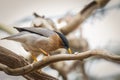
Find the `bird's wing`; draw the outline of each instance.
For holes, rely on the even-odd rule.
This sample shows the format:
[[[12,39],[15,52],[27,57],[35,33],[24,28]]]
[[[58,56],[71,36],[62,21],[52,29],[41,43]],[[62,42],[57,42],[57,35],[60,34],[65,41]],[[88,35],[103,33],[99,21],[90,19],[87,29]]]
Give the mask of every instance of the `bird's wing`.
[[[54,34],[55,34],[55,32],[49,29],[44,28],[40,28],[28,27],[21,28],[15,27],[19,32],[25,31],[36,34],[46,37],[48,37]]]

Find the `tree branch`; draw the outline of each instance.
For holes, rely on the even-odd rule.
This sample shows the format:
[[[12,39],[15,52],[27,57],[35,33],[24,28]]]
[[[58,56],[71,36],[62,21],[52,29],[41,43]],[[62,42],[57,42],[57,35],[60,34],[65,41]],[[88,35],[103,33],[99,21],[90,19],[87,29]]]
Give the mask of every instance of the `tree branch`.
[[[90,16],[92,16],[90,15],[94,12],[92,11],[99,9],[97,8],[101,8],[105,6],[110,0],[97,0],[93,1],[84,8],[84,9],[74,16],[72,22],[71,20],[71,24],[70,22],[69,24],[65,26],[60,29],[61,32],[66,35],[73,31],[74,30],[81,24],[84,22],[82,21],[84,21]]]
[[[44,67],[52,63],[60,61],[71,60],[81,60],[86,59],[90,57],[95,56],[106,59],[107,60],[112,61],[118,63],[120,63],[120,56],[115,55],[111,54],[109,54],[109,52],[102,50],[92,50],[88,51],[76,54],[60,54],[47,57],[46,57],[42,60],[35,63],[30,64],[23,67],[17,68],[14,69],[7,66],[3,64],[0,64],[0,70],[2,70],[6,72],[8,74],[18,76],[16,75],[21,75],[29,73],[33,71],[35,71]]]
[[[30,63],[21,56],[20,56],[9,50],[1,46],[0,47],[0,70],[1,70],[10,75],[15,75],[16,73],[16,76],[20,74],[19,73],[17,73],[17,68],[19,71],[19,67],[24,67],[22,66],[30,65]],[[33,72],[32,72],[25,74],[21,74],[21,75],[27,79],[28,80],[59,80],[49,75],[44,73],[41,71],[42,72],[35,71]],[[24,73],[24,69],[23,70],[22,68],[23,72]],[[15,68],[16,70],[14,70]]]
[[[89,79],[85,71],[85,61],[84,60],[80,62],[81,66],[80,65],[82,75],[82,79],[85,80],[89,80]]]

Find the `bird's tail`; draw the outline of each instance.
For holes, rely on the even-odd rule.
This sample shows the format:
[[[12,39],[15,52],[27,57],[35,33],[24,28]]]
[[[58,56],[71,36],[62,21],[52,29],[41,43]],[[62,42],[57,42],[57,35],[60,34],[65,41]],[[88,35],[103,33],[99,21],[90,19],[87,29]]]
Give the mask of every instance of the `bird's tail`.
[[[22,34],[25,34],[23,33],[17,33],[19,34],[15,34],[1,39],[2,40],[7,39],[8,40],[12,40],[19,41]]]
[[[16,36],[17,35],[11,35],[13,36],[4,37],[6,38],[1,38],[1,40],[7,39],[10,40]]]

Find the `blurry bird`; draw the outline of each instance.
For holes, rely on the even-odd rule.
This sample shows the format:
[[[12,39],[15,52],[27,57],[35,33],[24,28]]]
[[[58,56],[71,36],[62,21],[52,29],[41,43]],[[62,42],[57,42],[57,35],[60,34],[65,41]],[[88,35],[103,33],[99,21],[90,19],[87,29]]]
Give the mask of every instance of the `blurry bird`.
[[[70,54],[72,53],[70,47],[69,49],[69,44],[67,39],[66,38],[62,33],[55,31],[45,28],[39,28],[29,27],[21,28],[15,27],[19,32],[19,33],[8,37],[2,38],[5,39],[17,41],[21,43],[22,43],[23,47],[28,51],[31,53],[32,57],[35,60],[33,61],[37,61],[36,56],[37,56],[41,53],[42,53],[47,56],[48,56],[50,52],[54,51],[60,48],[64,48],[67,49]]]

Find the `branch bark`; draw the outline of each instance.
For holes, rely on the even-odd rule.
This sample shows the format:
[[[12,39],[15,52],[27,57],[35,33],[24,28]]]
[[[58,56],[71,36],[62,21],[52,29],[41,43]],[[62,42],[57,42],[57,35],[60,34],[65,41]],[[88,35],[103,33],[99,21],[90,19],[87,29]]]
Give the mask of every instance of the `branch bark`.
[[[18,73],[17,70],[19,70],[20,67],[24,67],[24,66],[28,65],[32,65],[30,63],[21,56],[19,56],[13,52],[1,46],[0,47],[0,70],[1,70],[8,74],[8,75],[12,75],[16,76],[20,74]],[[21,75],[27,79],[28,80],[59,80],[55,78],[41,71],[42,72],[34,71],[26,74],[21,74]],[[24,70],[26,72],[26,70],[23,69],[25,68],[22,69],[23,73],[24,73]],[[14,70],[15,68],[16,70]]]
[[[110,0],[96,0],[94,1],[93,1],[84,8],[84,9],[74,16],[72,22],[71,20],[71,24],[70,22],[69,24],[65,26],[60,29],[61,32],[66,35],[73,31],[74,30],[81,24],[84,22],[82,21],[85,21],[90,15],[91,17],[91,15],[93,12],[94,11],[105,6]]]
[[[89,79],[86,73],[85,68],[85,61],[81,61],[80,65],[81,63],[80,69],[81,67],[82,79],[85,80],[89,80]]]
[[[47,57],[46,57],[42,60],[35,63],[30,64],[26,65],[25,64],[22,68],[21,65],[19,68],[20,62],[18,66],[15,67],[17,68],[9,66],[9,64],[0,64],[0,70],[4,71],[5,72],[10,75],[15,75],[15,76],[19,75],[23,75],[28,74],[32,72],[33,72],[32,74],[34,74],[34,72],[35,71],[49,65],[49,64],[60,61],[71,60],[83,60],[88,58],[94,56],[100,57],[105,59],[111,61],[118,63],[120,63],[120,56],[115,55],[111,54],[109,54],[109,52],[102,50],[92,50],[88,51],[76,54],[60,54]],[[12,54],[8,55],[6,55],[6,57],[8,56],[11,58],[9,59],[12,59],[6,62],[10,62],[14,63],[11,61],[12,60],[14,59],[12,56],[14,55]],[[5,54],[7,53],[2,53],[4,52],[0,50],[0,56],[1,54]],[[7,60],[3,57],[1,57],[1,58]],[[16,62],[14,60],[15,64]]]

